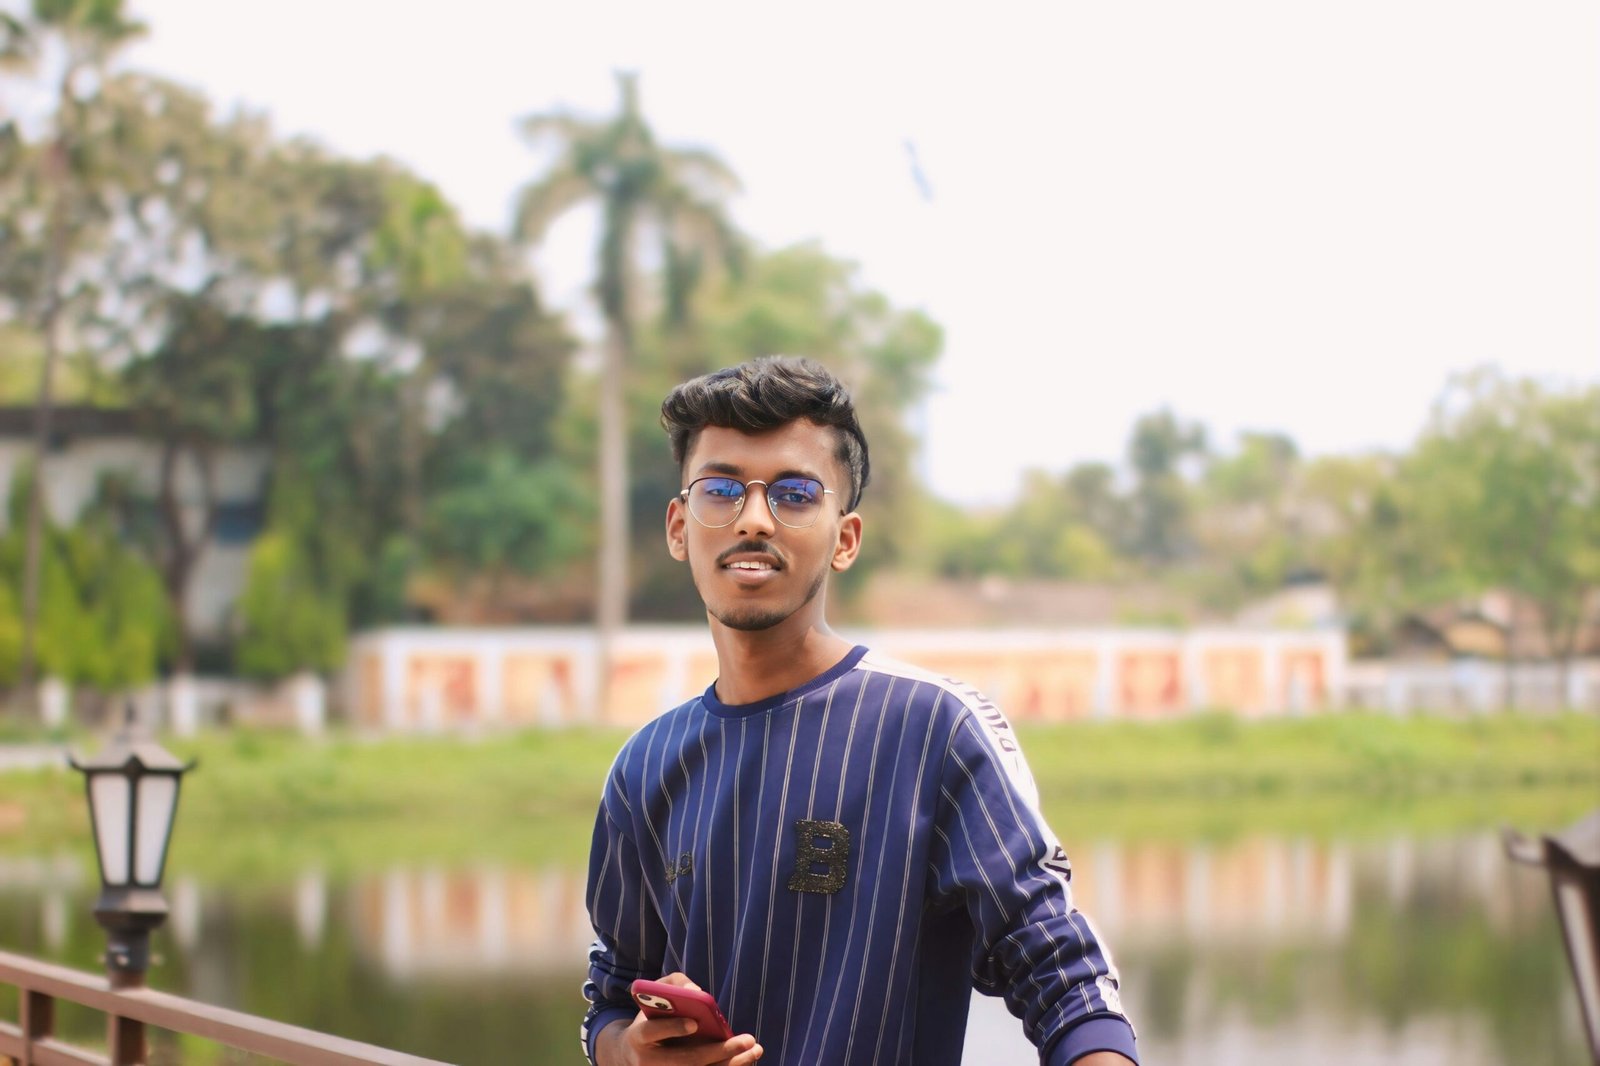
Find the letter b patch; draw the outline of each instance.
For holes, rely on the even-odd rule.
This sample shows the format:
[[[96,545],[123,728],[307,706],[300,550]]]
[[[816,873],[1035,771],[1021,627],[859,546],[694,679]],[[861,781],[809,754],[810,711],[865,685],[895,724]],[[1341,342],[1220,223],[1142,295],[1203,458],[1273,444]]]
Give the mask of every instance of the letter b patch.
[[[796,865],[786,885],[791,891],[830,894],[838,892],[846,883],[848,861],[850,854],[850,832],[839,822],[802,819],[794,823],[796,838]]]

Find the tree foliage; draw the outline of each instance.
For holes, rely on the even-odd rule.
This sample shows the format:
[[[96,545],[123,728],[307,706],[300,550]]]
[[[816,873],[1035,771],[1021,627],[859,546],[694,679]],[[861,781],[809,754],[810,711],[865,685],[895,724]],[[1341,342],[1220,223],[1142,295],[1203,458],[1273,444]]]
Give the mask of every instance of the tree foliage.
[[[1600,387],[1556,393],[1532,381],[1508,379],[1491,371],[1480,371],[1455,379],[1437,404],[1431,425],[1401,471],[1411,519],[1430,541],[1446,547],[1441,559],[1420,574],[1426,580],[1451,583],[1465,592],[1479,593],[1497,588],[1516,592],[1537,606],[1548,646],[1561,661],[1570,658],[1586,610],[1600,589]]]
[[[152,681],[164,657],[170,656],[174,627],[158,573],[126,542],[109,502],[115,487],[103,483],[99,494],[79,523],[66,529],[46,522],[41,578],[42,591],[37,650],[40,665],[46,673],[71,683],[110,692]],[[21,622],[16,595],[25,555],[21,532],[32,475],[27,469],[14,481],[10,504],[11,532],[0,538],[0,664],[0,685],[16,682],[21,654]]]
[[[558,110],[527,116],[520,129],[542,156],[506,234],[472,232],[439,188],[391,159],[350,160],[307,140],[279,138],[261,115],[216,116],[204,96],[109,61],[141,27],[120,0],[36,0],[26,14],[0,14],[0,87],[40,78],[48,111],[32,123],[0,114],[0,389],[32,393],[47,414],[59,382],[81,400],[127,409],[161,456],[155,488],[107,483],[91,511],[68,522],[17,509],[0,551],[0,685],[15,679],[27,645],[27,572],[36,574],[39,658],[53,673],[110,688],[194,664],[198,637],[184,610],[222,502],[215,467],[231,448],[268,457],[266,528],[251,550],[248,584],[231,629],[235,665],[258,677],[334,668],[350,630],[412,617],[420,585],[493,601],[492,616],[522,618],[518,587],[598,588],[596,616],[616,623],[628,570],[636,616],[684,620],[700,613],[686,574],[660,550],[660,512],[680,483],[657,422],[661,396],[684,378],[765,354],[805,355],[824,362],[852,387],[873,452],[863,555],[841,586],[849,594],[886,567],[947,576],[1174,582],[1219,610],[1309,576],[1333,582],[1365,647],[1376,648],[1405,613],[1448,599],[1507,589],[1535,606],[1555,654],[1567,657],[1600,595],[1600,387],[1560,387],[1480,372],[1453,381],[1416,446],[1396,454],[1305,456],[1286,432],[1255,431],[1223,443],[1168,408],[1145,413],[1131,426],[1118,463],[1043,464],[1008,506],[970,510],[933,498],[917,479],[917,422],[944,342],[925,311],[898,307],[817,245],[757,250],[736,231],[727,209],[739,181],[714,153],[660,142],[643,113],[635,77],[619,76],[617,111],[596,119]],[[587,208],[599,217],[594,293],[606,330],[599,371],[572,361],[577,346],[564,322],[544,307],[524,259],[561,217]]]

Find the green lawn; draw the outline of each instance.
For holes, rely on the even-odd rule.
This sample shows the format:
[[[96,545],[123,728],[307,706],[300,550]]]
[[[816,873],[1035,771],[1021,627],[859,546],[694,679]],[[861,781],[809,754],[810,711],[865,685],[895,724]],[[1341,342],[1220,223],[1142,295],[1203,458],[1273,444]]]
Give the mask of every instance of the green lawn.
[[[1220,836],[1247,831],[1344,833],[1395,825],[1435,825],[1444,830],[1508,823],[1531,829],[1555,826],[1600,803],[1600,716],[1511,716],[1460,720],[1349,715],[1249,722],[1213,714],[1167,723],[1025,724],[1018,729],[1052,823],[1065,838],[1089,831],[1114,836]],[[360,740],[340,735],[310,741],[283,733],[236,732],[167,743],[173,751],[199,759],[199,769],[185,781],[173,857],[187,868],[231,877],[302,862],[349,870],[399,856],[467,860],[492,857],[535,862],[582,862],[601,781],[625,732],[565,730],[467,738]],[[0,852],[36,852],[65,845],[88,853],[87,820],[80,777],[70,772],[42,771],[0,775]]]

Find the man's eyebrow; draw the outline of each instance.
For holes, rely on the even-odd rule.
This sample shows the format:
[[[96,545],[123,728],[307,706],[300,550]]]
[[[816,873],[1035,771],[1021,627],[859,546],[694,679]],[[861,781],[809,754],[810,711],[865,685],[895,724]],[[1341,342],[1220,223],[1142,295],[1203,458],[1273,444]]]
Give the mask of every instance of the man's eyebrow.
[[[710,474],[730,476],[744,478],[744,469],[741,465],[725,462],[711,461],[703,464],[696,472],[697,476]],[[815,472],[800,468],[787,468],[775,474],[771,480],[775,481],[790,478],[805,478],[821,482],[822,478]]]

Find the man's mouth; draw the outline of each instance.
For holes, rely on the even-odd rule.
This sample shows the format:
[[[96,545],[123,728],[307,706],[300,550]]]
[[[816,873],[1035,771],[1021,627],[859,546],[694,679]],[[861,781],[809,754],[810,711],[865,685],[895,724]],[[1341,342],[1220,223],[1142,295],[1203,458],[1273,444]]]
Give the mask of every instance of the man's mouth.
[[[724,552],[718,560],[719,568],[740,573],[762,573],[783,570],[783,565],[776,553],[758,545],[737,545]]]

